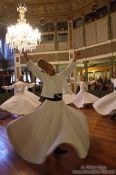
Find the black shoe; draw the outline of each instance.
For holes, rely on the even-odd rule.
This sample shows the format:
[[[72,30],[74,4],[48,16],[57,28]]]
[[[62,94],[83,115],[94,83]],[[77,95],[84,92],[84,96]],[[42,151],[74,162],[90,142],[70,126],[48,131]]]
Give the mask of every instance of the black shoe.
[[[66,149],[63,149],[59,147],[57,147],[54,152],[54,154],[59,155],[60,155],[64,154],[68,152]]]
[[[113,114],[110,119],[113,120],[116,118],[116,114]]]

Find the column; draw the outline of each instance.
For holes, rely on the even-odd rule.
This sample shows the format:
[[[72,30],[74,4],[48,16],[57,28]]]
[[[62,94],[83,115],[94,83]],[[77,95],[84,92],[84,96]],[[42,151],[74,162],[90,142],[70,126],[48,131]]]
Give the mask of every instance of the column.
[[[114,69],[114,58],[112,56],[109,60],[110,64],[109,67],[110,73],[110,77],[113,77]]]
[[[74,92],[75,94],[76,92],[76,75],[77,71],[76,73],[76,67],[72,72],[70,76],[70,78],[72,89]],[[74,51],[72,50],[70,51],[69,52],[69,61],[72,61],[74,57]],[[73,75],[73,76],[72,77],[72,75]]]
[[[108,0],[107,3],[108,17],[108,39],[112,39],[112,33],[111,20],[111,12],[110,5],[110,1]]]
[[[14,58],[15,64],[14,63],[15,67],[15,81],[16,81],[21,73],[21,68],[20,59],[20,55],[18,54],[14,54]]]
[[[84,65],[85,75],[85,80],[88,81],[88,61],[83,61]]]
[[[85,26],[84,13],[82,18],[83,24],[83,46],[86,46],[86,39]]]
[[[34,83],[35,82],[36,83],[36,79],[34,75],[33,76],[32,72],[27,72],[29,73],[31,78],[31,82]],[[32,88],[32,92],[35,93],[36,91],[36,85],[33,87]]]
[[[114,71],[116,75],[116,65],[114,63]],[[116,60],[116,56],[114,56],[114,62]]]
[[[112,37],[112,32],[111,19],[111,15],[110,2],[111,1],[107,0],[107,4],[108,16],[108,39],[111,40],[111,53],[112,55],[110,59],[110,67],[109,65],[110,69],[109,67],[110,71],[110,77],[112,77],[114,72],[114,59],[113,54],[112,41],[113,35]]]
[[[58,49],[58,43],[57,30],[57,22],[55,22],[54,25],[55,30],[54,37],[55,50],[56,52]]]
[[[68,49],[73,49],[73,21],[68,21]]]
[[[83,58],[86,59],[86,36],[85,29],[85,25],[84,12],[83,14],[82,20],[83,22],[83,48],[84,46],[83,54]]]
[[[27,67],[23,70],[25,71],[26,80],[28,83],[28,68]]]
[[[77,79],[77,68],[75,68],[74,71],[74,93],[76,94],[77,89],[76,85]]]

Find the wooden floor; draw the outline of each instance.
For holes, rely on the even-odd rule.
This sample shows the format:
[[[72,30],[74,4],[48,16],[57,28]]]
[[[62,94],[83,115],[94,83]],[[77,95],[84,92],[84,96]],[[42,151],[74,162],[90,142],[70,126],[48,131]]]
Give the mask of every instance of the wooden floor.
[[[84,112],[87,116],[88,121],[90,130],[90,140],[91,144],[87,158],[83,160],[79,159],[76,155],[74,150],[68,145],[62,145],[64,146],[68,149],[68,153],[64,155],[57,157],[54,154],[50,155],[44,164],[40,165],[31,164],[25,161],[17,155],[8,140],[6,132],[6,127],[7,123],[15,119],[8,116],[6,119],[0,119],[0,175],[63,175],[80,174],[84,174],[83,169],[87,170],[86,174],[90,174],[88,170],[92,171],[92,169],[95,170],[112,170],[112,175],[113,174],[116,174],[115,168],[116,166],[116,121],[112,121],[109,117],[105,117],[101,116],[94,111],[94,109],[83,109],[80,111]],[[109,173],[106,174],[111,174],[111,172]],[[96,173],[91,173],[94,174],[98,174]],[[98,173],[101,174],[105,174],[103,173]]]

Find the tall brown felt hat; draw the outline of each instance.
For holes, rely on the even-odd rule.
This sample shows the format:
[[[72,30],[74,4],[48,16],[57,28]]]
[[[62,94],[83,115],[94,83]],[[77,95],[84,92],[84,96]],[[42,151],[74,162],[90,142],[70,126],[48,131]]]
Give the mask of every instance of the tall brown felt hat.
[[[41,58],[41,59],[38,60],[38,66],[44,70],[47,71],[48,67],[52,65],[45,60]]]

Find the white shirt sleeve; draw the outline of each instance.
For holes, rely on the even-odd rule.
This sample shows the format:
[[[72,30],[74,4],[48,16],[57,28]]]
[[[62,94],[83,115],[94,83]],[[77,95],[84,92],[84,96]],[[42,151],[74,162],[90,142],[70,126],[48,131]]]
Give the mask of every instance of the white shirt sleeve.
[[[92,84],[97,82],[94,80],[89,81],[88,79],[88,85],[92,85]]]
[[[114,79],[112,78],[110,79],[112,84],[114,84]]]
[[[8,86],[2,86],[3,89],[8,90],[14,89],[15,84]]]
[[[25,83],[24,81],[24,86],[29,87],[27,88],[31,88],[35,86],[35,83]]]
[[[63,71],[58,74],[64,77],[70,76],[69,75],[73,70],[76,66],[76,63],[72,61],[67,68]]]

